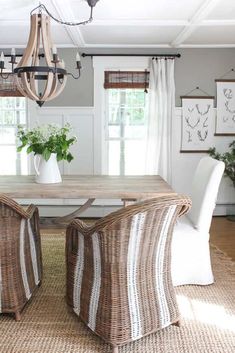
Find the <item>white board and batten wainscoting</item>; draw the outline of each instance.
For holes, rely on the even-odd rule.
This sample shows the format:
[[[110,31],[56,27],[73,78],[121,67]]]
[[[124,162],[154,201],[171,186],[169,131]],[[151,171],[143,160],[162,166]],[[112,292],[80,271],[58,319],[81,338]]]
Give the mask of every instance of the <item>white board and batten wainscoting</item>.
[[[56,123],[63,126],[66,122],[70,123],[74,128],[74,132],[78,138],[76,145],[72,146],[71,151],[75,158],[71,163],[64,162],[60,162],[60,167],[62,174],[76,174],[87,175],[102,174],[100,163],[100,157],[102,154],[102,146],[104,146],[104,142],[100,143],[100,138],[96,136],[100,131],[96,130],[97,124],[94,120],[94,107],[48,107],[38,108],[35,103],[29,102],[28,109],[29,124],[31,128],[38,123],[42,124],[47,123]],[[176,106],[172,132],[172,188],[177,191],[188,194],[190,190],[191,181],[198,162],[206,153],[180,153],[181,145],[181,121],[182,109]],[[61,216],[69,213],[76,209],[76,206],[83,204],[86,200],[81,199],[77,200],[50,200],[43,199],[39,200],[18,200],[23,204],[27,204],[33,202],[38,205],[42,216]],[[220,215],[235,212],[235,191],[229,178],[223,178],[220,188],[215,214]],[[96,200],[92,207],[85,211],[83,217],[100,217],[117,209],[122,205],[121,200]],[[234,138],[229,136],[221,137],[214,136],[214,145],[222,152],[226,151],[228,145]],[[31,156],[30,159],[29,173],[34,175],[34,170]],[[216,115],[216,108],[214,112]],[[104,130],[104,125],[102,124]]]

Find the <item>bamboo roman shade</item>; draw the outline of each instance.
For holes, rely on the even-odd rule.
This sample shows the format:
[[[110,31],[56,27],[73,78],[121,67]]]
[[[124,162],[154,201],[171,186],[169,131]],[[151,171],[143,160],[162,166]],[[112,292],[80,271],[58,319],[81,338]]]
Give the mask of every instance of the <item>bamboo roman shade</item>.
[[[0,77],[0,97],[20,97],[24,96],[18,91],[17,87],[14,74],[8,74],[10,75],[6,78],[4,78]]]
[[[138,88],[142,89],[141,88],[146,90],[149,86],[149,73],[146,69],[145,71],[105,71],[104,86],[105,89],[122,88],[134,88],[132,89]]]

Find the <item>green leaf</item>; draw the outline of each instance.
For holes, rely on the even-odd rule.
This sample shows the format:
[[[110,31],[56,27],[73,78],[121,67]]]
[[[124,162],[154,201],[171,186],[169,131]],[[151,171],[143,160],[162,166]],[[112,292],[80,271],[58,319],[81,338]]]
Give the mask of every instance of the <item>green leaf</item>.
[[[68,146],[66,141],[63,141],[62,145],[62,149],[65,150],[67,150]]]
[[[25,129],[18,125],[17,137],[18,136],[20,146],[16,149],[19,153],[23,148],[27,146],[27,153],[32,153],[42,155],[45,160],[48,161],[52,153],[57,153],[57,161],[63,160],[67,160],[69,163],[73,158],[72,154],[69,151],[69,147],[77,141],[77,138],[74,136],[70,136],[71,130],[71,126],[68,124],[61,128],[55,125],[51,124],[46,124],[43,126],[39,126],[34,128],[30,130]]]
[[[27,149],[27,154],[31,153],[33,151],[33,147],[31,146],[30,145]]]
[[[74,158],[71,153],[68,153],[67,156],[67,158],[66,158],[69,163],[74,159]]]
[[[63,158],[62,154],[60,153],[58,153],[57,156],[57,161],[61,161]]]
[[[21,146],[17,147],[17,152],[21,152],[24,147],[22,144]]]
[[[234,186],[235,186],[235,156],[234,149],[231,150],[221,154],[222,153],[217,152],[215,147],[209,149],[209,155],[218,160],[220,160],[224,162],[225,164],[225,175],[229,177],[232,181]],[[235,141],[234,141],[228,145],[231,149],[234,145],[235,147]]]
[[[72,138],[67,141],[68,147],[71,143],[72,145],[75,141],[76,143],[76,138]]]
[[[43,158],[47,161],[48,161],[51,155],[51,152],[47,149],[45,149],[42,154]]]

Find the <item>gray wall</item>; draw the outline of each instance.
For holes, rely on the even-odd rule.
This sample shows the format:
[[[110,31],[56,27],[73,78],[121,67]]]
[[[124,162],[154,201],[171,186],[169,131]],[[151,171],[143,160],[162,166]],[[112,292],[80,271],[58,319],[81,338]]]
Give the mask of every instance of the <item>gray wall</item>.
[[[81,58],[82,64],[81,77],[76,80],[71,77],[68,77],[66,85],[64,91],[55,99],[50,102],[44,104],[47,106],[93,106],[93,69],[91,57]],[[60,58],[64,60],[66,69],[70,72],[77,76],[78,72],[75,68],[76,64],[75,59],[76,53],[77,51],[73,49],[58,49],[58,53]]]
[[[215,95],[216,86],[214,80],[221,77],[225,73],[235,66],[235,48],[230,49],[177,49],[141,50],[121,49],[109,51],[100,49],[86,51],[94,53],[151,53],[181,53],[181,58],[176,58],[175,65],[176,99],[176,106],[181,106],[180,96],[186,94],[194,88],[198,86],[211,95]],[[82,58],[82,68],[81,79],[75,80],[69,77],[63,93],[57,98],[45,104],[45,106],[93,106],[93,69],[91,57]],[[75,64],[76,49],[59,49],[59,56],[64,59],[67,69],[76,75]],[[225,77],[235,79],[235,73]],[[196,96],[199,93],[195,92]]]
[[[181,106],[180,96],[187,93],[197,86],[211,95],[216,95],[216,85],[214,80],[219,78],[232,68],[235,67],[235,49],[186,49],[179,51],[183,55],[178,59],[176,60],[175,71],[176,95],[176,106]],[[231,73],[225,78],[231,78],[235,79],[235,74]],[[198,95],[198,92],[194,92],[195,95]]]

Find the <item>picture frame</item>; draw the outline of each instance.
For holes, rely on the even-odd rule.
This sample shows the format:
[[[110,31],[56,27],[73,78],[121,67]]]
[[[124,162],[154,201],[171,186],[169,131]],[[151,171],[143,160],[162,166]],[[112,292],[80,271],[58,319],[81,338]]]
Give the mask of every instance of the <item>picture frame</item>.
[[[219,79],[215,80],[217,88],[217,108],[216,123],[215,136],[235,136],[235,80],[227,79]]]
[[[182,104],[182,119],[181,148],[180,153],[207,153],[209,149],[213,144],[214,128],[215,119],[214,108],[214,96],[181,96]]]

